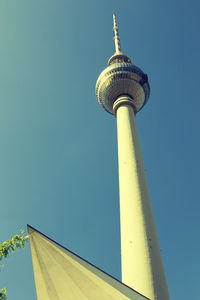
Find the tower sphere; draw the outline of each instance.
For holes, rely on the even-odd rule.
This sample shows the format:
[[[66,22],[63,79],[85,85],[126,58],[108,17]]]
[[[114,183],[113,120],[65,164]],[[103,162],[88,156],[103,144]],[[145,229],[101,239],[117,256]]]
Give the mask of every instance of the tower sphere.
[[[125,55],[121,52],[117,52],[109,59],[108,63],[108,67],[104,69],[100,75],[97,80],[96,87],[96,96],[100,105],[109,113],[114,114],[113,109],[113,105],[117,99],[121,96],[127,95],[131,98],[135,113],[137,113],[146,103],[149,97],[150,92],[150,88],[147,75],[140,69],[137,66],[133,65],[129,57]]]
[[[107,111],[112,114],[115,114],[116,108],[126,100],[119,100],[119,98],[125,96],[129,98],[128,103],[133,106],[134,112],[136,113],[144,106],[147,101],[149,97],[150,91],[147,74],[143,73],[143,71],[134,65],[132,63],[129,57],[121,52],[120,41],[116,19],[115,13],[113,14],[114,34],[115,49],[115,53],[108,61],[108,67],[104,69],[100,75],[97,80],[96,87],[96,96],[100,105]]]

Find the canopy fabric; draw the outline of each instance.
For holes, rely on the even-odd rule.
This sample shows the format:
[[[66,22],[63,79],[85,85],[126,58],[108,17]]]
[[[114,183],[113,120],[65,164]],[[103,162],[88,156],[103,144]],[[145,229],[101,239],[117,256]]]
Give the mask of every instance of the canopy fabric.
[[[37,300],[125,300],[129,299],[138,300],[146,300],[147,298],[143,296],[93,265],[78,256],[41,233],[32,227],[28,225],[28,231],[29,235],[33,266],[35,283],[36,287]]]

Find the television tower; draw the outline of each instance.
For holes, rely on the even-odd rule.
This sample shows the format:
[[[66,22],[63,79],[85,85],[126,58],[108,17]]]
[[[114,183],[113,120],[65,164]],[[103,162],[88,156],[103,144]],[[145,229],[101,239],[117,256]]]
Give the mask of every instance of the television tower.
[[[118,30],[115,14],[113,13],[115,53],[108,61],[108,66],[103,70],[98,79],[96,85],[96,94],[99,104],[108,112],[112,114],[117,118],[118,153],[119,177],[120,209],[121,249],[122,282],[152,300],[168,300],[169,296],[160,251],[148,189],[140,147],[135,121],[135,115],[146,103],[149,97],[150,92],[150,88],[147,75],[140,69],[131,63],[130,58],[121,52]]]

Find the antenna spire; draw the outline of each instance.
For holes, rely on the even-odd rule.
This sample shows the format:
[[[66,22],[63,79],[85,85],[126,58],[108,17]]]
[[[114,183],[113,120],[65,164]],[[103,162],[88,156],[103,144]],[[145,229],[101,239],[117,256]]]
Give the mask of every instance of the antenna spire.
[[[118,28],[116,22],[116,16],[114,12],[113,14],[113,22],[114,28],[113,26],[114,34],[115,50],[116,54],[117,53],[121,52],[120,47],[120,39],[118,33]]]

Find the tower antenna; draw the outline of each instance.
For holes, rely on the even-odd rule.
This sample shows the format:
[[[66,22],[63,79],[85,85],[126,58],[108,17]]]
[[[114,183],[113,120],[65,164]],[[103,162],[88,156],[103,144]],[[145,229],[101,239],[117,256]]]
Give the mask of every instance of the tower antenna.
[[[115,53],[117,53],[121,52],[120,47],[120,40],[118,32],[118,28],[116,22],[116,16],[114,12],[113,14],[113,25],[114,35],[115,49]]]

